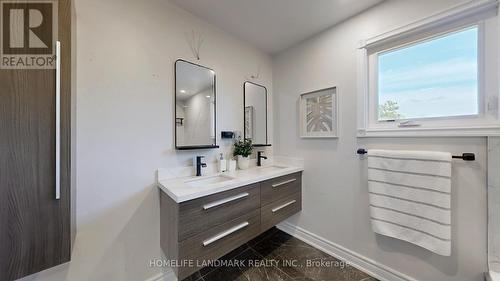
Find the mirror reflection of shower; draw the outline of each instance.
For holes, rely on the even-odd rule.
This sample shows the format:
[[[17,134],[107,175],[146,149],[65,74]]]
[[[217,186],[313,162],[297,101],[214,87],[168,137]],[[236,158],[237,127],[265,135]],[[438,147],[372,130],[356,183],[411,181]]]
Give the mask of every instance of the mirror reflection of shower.
[[[176,76],[176,147],[203,146],[212,146],[216,144],[215,134],[216,120],[216,102],[215,79],[215,71],[192,63],[180,60],[175,64]]]
[[[251,139],[253,144],[258,145],[268,145],[267,134],[267,89],[263,86],[250,82],[244,82],[244,134],[246,139]]]

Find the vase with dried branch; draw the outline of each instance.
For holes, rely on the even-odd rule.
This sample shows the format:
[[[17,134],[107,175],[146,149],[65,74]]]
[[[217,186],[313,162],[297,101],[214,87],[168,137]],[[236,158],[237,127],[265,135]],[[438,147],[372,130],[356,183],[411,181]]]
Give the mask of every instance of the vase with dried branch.
[[[201,33],[193,29],[189,35],[188,36],[188,42],[191,50],[196,60],[200,60],[200,51],[204,42],[204,35]]]

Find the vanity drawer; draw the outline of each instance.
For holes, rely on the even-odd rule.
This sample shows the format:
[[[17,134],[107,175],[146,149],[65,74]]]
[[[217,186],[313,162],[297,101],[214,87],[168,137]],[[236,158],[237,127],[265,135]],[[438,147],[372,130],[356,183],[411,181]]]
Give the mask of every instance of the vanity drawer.
[[[179,210],[179,236],[178,241],[182,241],[194,236],[214,227],[232,220],[256,210],[260,207],[260,183],[247,186],[223,192],[197,199],[181,203]]]
[[[291,195],[297,193],[301,192],[301,178],[302,172],[292,174],[272,179],[261,183],[261,198],[262,206],[269,204],[277,200]]]
[[[301,201],[301,193],[296,193],[291,195],[284,198],[278,200],[261,208],[261,231],[264,231],[274,226],[278,223],[286,219],[294,214],[302,210]]]
[[[189,259],[198,260],[206,260],[217,259],[252,239],[260,233],[260,211],[257,209],[243,216],[208,230],[194,237],[187,239],[179,244],[180,259],[189,260]]]

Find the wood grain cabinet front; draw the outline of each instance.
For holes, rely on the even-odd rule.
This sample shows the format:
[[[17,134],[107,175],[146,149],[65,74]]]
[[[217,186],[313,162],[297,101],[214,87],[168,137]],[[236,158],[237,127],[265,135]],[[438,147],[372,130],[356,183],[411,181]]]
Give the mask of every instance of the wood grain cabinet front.
[[[260,208],[260,184],[255,184],[243,187],[185,202],[180,204],[179,217],[179,242],[217,226],[242,216]]]
[[[217,259],[228,253],[254,238],[260,234],[260,211],[257,209],[243,216],[215,227],[194,237],[185,240],[179,244],[179,260],[194,261],[191,265],[179,268],[179,280],[199,270],[204,262]]]
[[[261,196],[262,206],[265,206],[277,200],[291,195],[297,193],[301,193],[301,178],[302,172],[292,174],[279,177],[265,181],[261,183]]]
[[[259,210],[255,210],[243,216],[227,222],[180,243],[180,259],[195,259],[199,257],[206,259],[215,259],[236,248],[242,244],[252,239],[260,233],[260,214]]]
[[[182,280],[199,270],[206,261],[214,260],[219,258],[247,242],[266,230],[301,210],[301,172],[299,172],[219,193],[180,203],[176,203],[166,193],[161,192],[160,198],[161,226],[161,245],[167,259],[180,261],[182,266],[173,268],[179,280]]]
[[[261,231],[263,232],[271,228],[280,222],[298,212],[302,210],[302,202],[300,193],[296,193],[291,195],[277,200],[261,208]]]
[[[8,40],[4,40],[2,56],[2,65],[7,58],[9,67],[0,67],[0,281],[15,280],[70,261],[76,233],[75,206],[76,198],[75,186],[71,184],[71,153],[72,71],[76,65],[72,61],[72,11],[74,7],[71,0],[58,0],[56,1],[0,1],[2,13],[0,19],[4,24],[4,29],[9,23],[24,23],[24,28],[15,28],[2,34],[2,38],[18,38],[27,43],[31,37],[49,39],[40,43],[46,47],[34,48],[13,48],[14,53],[7,53]],[[38,13],[42,20],[50,16],[51,21],[43,20],[37,28],[28,29],[32,10]],[[38,69],[30,69],[35,61],[39,63],[48,62],[47,58],[53,56],[58,58]],[[12,17],[14,11],[20,11],[21,17]],[[23,13],[30,16],[22,18]]]

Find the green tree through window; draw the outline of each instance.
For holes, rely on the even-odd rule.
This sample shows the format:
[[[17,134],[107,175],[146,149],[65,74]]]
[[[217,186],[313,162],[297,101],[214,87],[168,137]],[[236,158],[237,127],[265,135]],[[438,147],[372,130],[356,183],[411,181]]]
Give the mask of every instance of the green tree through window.
[[[402,119],[405,117],[398,112],[399,108],[399,106],[397,102],[389,100],[390,101],[387,101],[383,104],[379,106],[379,111],[378,109],[379,115],[379,120],[395,120]]]

